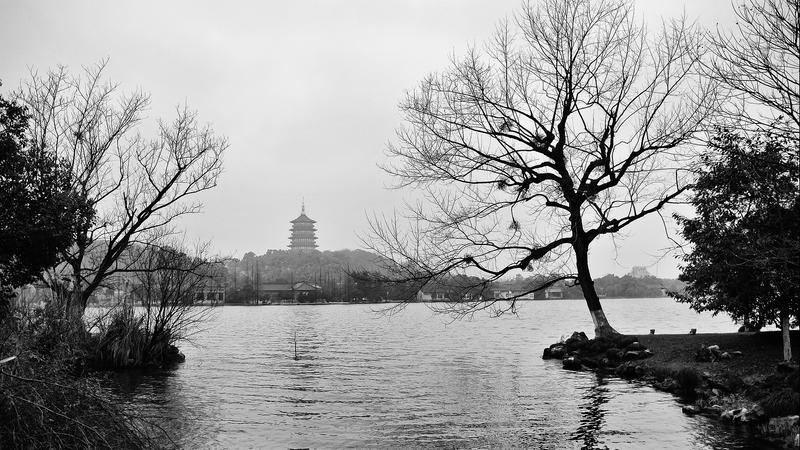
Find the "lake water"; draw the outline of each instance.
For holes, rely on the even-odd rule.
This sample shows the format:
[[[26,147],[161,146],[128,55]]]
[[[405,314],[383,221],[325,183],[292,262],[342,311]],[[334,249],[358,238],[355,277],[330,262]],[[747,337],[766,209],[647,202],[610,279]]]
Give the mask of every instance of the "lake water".
[[[495,318],[479,313],[470,320],[457,320],[431,312],[424,304],[412,304],[389,317],[374,311],[387,305],[229,306],[215,309],[212,320],[194,338],[194,344],[181,347],[188,360],[173,371],[147,375],[118,375],[119,395],[131,407],[158,420],[182,448],[339,448],[343,447],[532,448],[750,448],[755,444],[744,432],[709,419],[683,415],[675,398],[643,385],[589,373],[564,371],[558,361],[541,360],[542,348],[575,330],[591,331],[593,327],[583,300],[523,302],[518,315]],[[606,314],[618,331],[630,334],[658,333],[713,332],[737,331],[728,317],[700,315],[670,299],[604,299]],[[294,360],[296,341],[298,360]]]

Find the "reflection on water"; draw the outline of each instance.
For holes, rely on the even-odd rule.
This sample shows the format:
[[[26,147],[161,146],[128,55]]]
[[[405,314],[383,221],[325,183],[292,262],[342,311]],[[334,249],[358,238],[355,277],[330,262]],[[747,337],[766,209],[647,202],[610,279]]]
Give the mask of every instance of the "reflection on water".
[[[607,393],[608,392],[607,383],[602,375],[595,374],[596,379],[596,383],[588,388],[582,397],[582,401],[579,407],[581,414],[580,425],[571,438],[572,440],[583,441],[582,449],[592,449],[596,448],[599,441],[599,433],[603,428],[605,412],[603,405],[608,402]]]
[[[172,435],[179,446],[188,448],[341,447],[554,448],[748,448],[754,442],[745,434],[701,417],[685,417],[673,397],[642,385],[588,373],[563,371],[558,362],[541,360],[541,349],[573,330],[592,329],[591,321],[581,301],[544,301],[525,304],[519,316],[455,321],[434,315],[422,305],[410,305],[403,313],[389,317],[377,315],[362,305],[223,307],[205,332],[196,336],[194,345],[183,348],[188,360],[176,370],[154,374],[119,375],[110,385],[123,402],[157,422]],[[664,333],[696,328],[701,332],[730,331],[735,327],[723,317],[700,316],[665,299],[605,301],[608,314],[620,331],[633,334],[655,328]]]

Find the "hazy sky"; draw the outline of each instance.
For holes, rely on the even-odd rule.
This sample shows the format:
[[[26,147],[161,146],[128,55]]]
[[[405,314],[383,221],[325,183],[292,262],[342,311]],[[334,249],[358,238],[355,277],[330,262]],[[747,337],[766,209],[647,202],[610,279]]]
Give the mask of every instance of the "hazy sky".
[[[212,240],[217,253],[238,257],[251,250],[259,254],[271,248],[287,248],[290,220],[297,216],[304,197],[308,215],[318,221],[320,247],[324,250],[359,247],[357,233],[366,231],[366,214],[392,211],[408,193],[385,189],[393,181],[376,166],[401,119],[396,108],[405,90],[413,88],[427,73],[445,68],[452,53],[461,54],[468,44],[485,42],[499,20],[520,6],[520,0],[449,1],[139,1],[135,2],[0,0],[0,78],[4,94],[18,85],[32,67],[43,70],[61,63],[76,71],[105,57],[110,58],[107,75],[127,90],[139,88],[151,93],[150,119],[171,118],[176,105],[185,102],[231,142],[225,161],[225,172],[216,189],[202,196],[206,211],[183,222],[192,237]],[[594,274],[627,273],[634,264],[648,266],[651,273],[671,277],[677,275],[674,258],[658,260],[659,250],[669,245],[659,221],[653,220],[632,227],[615,251],[610,242],[599,242],[591,254]],[[731,16],[729,0],[678,1],[638,0],[637,8],[649,22],[684,13],[705,25],[728,24]]]

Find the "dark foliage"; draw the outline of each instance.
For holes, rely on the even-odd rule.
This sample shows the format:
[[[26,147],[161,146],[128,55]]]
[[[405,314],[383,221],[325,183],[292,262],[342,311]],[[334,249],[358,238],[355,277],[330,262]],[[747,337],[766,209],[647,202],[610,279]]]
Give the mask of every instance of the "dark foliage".
[[[800,393],[789,388],[783,388],[769,394],[761,403],[766,414],[770,417],[779,417],[800,414]]]
[[[13,102],[0,97],[0,209],[3,213],[0,217],[0,286],[16,287],[33,281],[44,269],[56,265],[59,252],[69,247],[74,239],[74,232],[78,224],[91,220],[92,211],[80,197],[70,189],[70,173],[64,162],[48,149],[31,146],[25,138],[28,125],[28,117],[24,108]]]
[[[678,300],[689,303],[698,311],[727,312],[737,321],[745,320],[760,326],[777,321],[780,311],[786,310],[796,318],[800,310],[800,194],[798,183],[800,175],[800,152],[797,141],[770,134],[759,134],[753,139],[722,129],[710,142],[711,152],[704,157],[706,169],[699,177],[692,202],[698,212],[695,218],[678,217],[683,235],[694,247],[692,253],[685,256],[680,280],[688,283],[684,294],[674,294]]]

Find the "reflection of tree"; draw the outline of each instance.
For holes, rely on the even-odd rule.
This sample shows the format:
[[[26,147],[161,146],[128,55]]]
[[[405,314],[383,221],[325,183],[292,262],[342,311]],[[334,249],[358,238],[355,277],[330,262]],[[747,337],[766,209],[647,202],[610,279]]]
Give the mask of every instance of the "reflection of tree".
[[[571,436],[570,440],[583,440],[582,450],[598,449],[598,436],[605,422],[605,412],[603,405],[608,402],[606,381],[599,373],[596,377],[596,384],[588,389],[587,393],[581,398],[586,401],[580,406],[581,418],[581,423],[575,433]]]
[[[189,386],[172,372],[168,371],[158,372],[147,372],[133,371],[116,373],[104,386],[112,396],[125,405],[126,409],[145,421],[145,430],[160,444],[165,448],[192,448],[203,447],[213,442],[220,431],[220,413],[217,402],[203,400],[204,395],[185,388]]]

